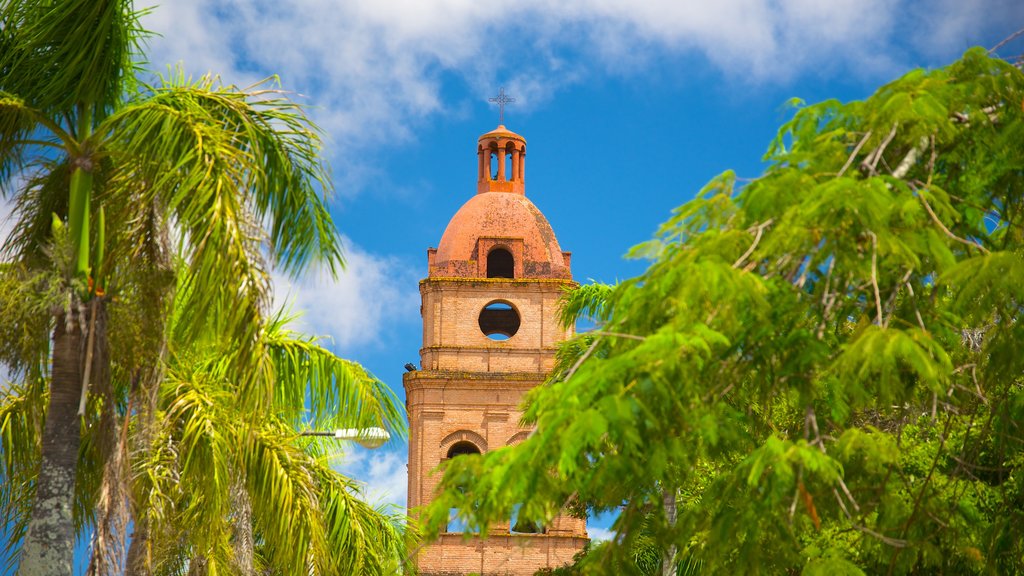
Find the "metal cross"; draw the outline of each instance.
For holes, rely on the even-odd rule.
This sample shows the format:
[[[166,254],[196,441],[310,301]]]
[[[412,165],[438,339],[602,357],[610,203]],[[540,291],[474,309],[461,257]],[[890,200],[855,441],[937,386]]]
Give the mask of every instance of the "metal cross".
[[[501,87],[498,96],[488,99],[489,102],[496,103],[499,105],[499,124],[503,124],[503,120],[504,108],[507,103],[512,103],[516,101],[515,98],[512,98],[505,94],[503,86]]]

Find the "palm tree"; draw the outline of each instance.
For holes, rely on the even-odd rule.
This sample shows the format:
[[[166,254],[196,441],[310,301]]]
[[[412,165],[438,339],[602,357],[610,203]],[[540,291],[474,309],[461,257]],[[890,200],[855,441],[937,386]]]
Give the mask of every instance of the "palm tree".
[[[151,448],[132,460],[131,489],[138,506],[128,560],[118,543],[127,527],[122,521],[119,535],[104,529],[112,514],[101,512],[109,465],[92,466],[77,487],[74,509],[93,512],[94,535],[89,574],[165,574],[227,571],[237,573],[394,574],[406,556],[408,534],[403,534],[404,518],[369,506],[359,498],[360,487],[328,466],[339,446],[297,434],[301,428],[359,428],[386,426],[395,437],[404,434],[404,421],[392,391],[357,364],[336,357],[313,340],[285,329],[286,318],[279,312],[260,328],[253,379],[274,398],[269,413],[247,411],[238,393],[240,376],[234,369],[238,348],[211,331],[192,339],[176,329],[190,308],[191,292],[180,289],[169,329],[172,336],[153,428],[147,431]],[[0,404],[0,446],[5,457],[0,472],[2,501],[15,504],[5,516],[18,523],[26,517],[27,489],[15,480],[30,474],[39,459],[33,444],[37,437],[39,415],[44,409],[44,387],[38,383],[14,384]],[[103,429],[88,429],[83,444],[91,447],[102,441]],[[123,433],[134,435],[142,432],[138,418],[124,424]],[[139,524],[146,526],[146,535],[139,535]],[[120,449],[136,441],[121,442]]]
[[[29,382],[49,381],[45,425],[40,435],[41,457],[20,565],[21,574],[68,574],[71,570],[74,529],[72,503],[80,453],[112,454],[112,450],[80,445],[80,428],[94,425],[112,432],[118,412],[150,418],[164,352],[162,318],[173,300],[174,274],[168,263],[169,248],[176,243],[193,290],[200,292],[185,328],[197,335],[207,321],[226,328],[239,348],[237,363],[252,363],[255,338],[268,297],[269,275],[263,253],[286,272],[295,273],[313,259],[324,260],[333,271],[341,262],[339,239],[316,188],[326,182],[318,157],[318,133],[299,108],[266,83],[245,91],[223,86],[210,77],[192,81],[175,72],[152,87],[136,83],[140,16],[127,0],[0,0],[0,188],[17,198],[17,228],[5,247],[18,273],[35,279],[44,270],[55,270],[56,282],[44,283],[50,296],[52,346],[30,348],[34,356],[18,358],[14,367]],[[109,353],[120,329],[122,338],[143,353],[119,367],[129,375],[118,390],[111,387]],[[243,400],[250,410],[268,406],[272,399],[254,389],[258,378],[238,382]],[[127,413],[123,408],[128,397],[141,399]],[[125,335],[134,332],[147,338],[133,341]],[[78,511],[79,524],[90,518]]]
[[[158,426],[149,460],[138,463],[139,495],[145,494],[155,544],[148,556],[153,562],[141,572],[174,573],[188,567],[193,574],[198,564],[211,573],[224,570],[253,575],[257,568],[283,574],[394,574],[405,557],[404,518],[374,510],[358,498],[359,486],[330,468],[329,463],[339,447],[297,434],[301,428],[363,428],[383,425],[401,436],[405,425],[392,391],[358,365],[335,356],[310,339],[285,329],[286,318],[279,313],[262,326],[255,347],[259,361],[250,365],[259,388],[273,397],[268,413],[248,410],[240,395],[233,344],[212,333],[203,338],[174,339],[160,396]],[[129,561],[130,571],[138,570],[140,552]]]

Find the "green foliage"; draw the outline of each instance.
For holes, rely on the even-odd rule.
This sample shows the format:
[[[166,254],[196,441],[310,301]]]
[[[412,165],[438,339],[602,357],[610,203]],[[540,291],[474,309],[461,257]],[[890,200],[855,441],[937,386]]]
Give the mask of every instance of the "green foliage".
[[[283,573],[348,574],[393,574],[405,557],[404,517],[384,510],[376,510],[359,499],[360,487],[331,468],[331,461],[340,454],[337,442],[321,443],[298,436],[290,416],[318,390],[335,384],[292,380],[293,374],[272,360],[270,377],[280,385],[300,391],[298,397],[275,395],[276,414],[253,415],[240,408],[237,389],[229,373],[218,367],[216,347],[199,346],[174,355],[161,391],[158,434],[154,439],[153,458],[137,467],[147,478],[152,526],[163,544],[174,543],[154,556],[154,566],[159,572],[180,565],[182,558],[204,557],[209,564],[232,571],[231,543],[237,530],[233,516],[241,496],[251,502],[253,529],[261,537],[256,559],[263,565]],[[363,404],[338,414],[316,417],[308,422],[315,426],[384,424],[401,432],[402,419],[394,420],[394,401],[387,389],[357,366],[334,357],[310,342],[293,341],[308,350],[305,359],[319,354],[319,362],[331,361],[342,364],[335,371],[351,370],[346,387],[361,389]],[[267,329],[270,347],[286,345],[288,334],[272,326]],[[243,496],[233,492],[241,480]]]
[[[1016,573],[1024,571],[1024,402],[1024,328],[1020,325],[1024,290],[1024,73],[976,48],[945,69],[912,71],[861,102],[795,103],[796,110],[768,148],[766,173],[741,187],[731,171],[716,178],[630,255],[652,260],[645,274],[614,286],[587,285],[566,296],[564,321],[586,316],[599,326],[563,346],[552,381],[528,394],[524,417],[537,431],[519,445],[453,461],[445,469],[439,496],[423,513],[427,535],[435,534],[453,507],[476,529],[508,516],[513,505],[521,502],[520,516],[547,522],[574,498],[594,512],[618,511],[614,540],[592,547],[567,573],[651,573],[630,557],[653,546],[659,557],[671,556],[678,573]],[[663,491],[676,494],[678,517],[670,522]]]
[[[60,286],[59,280],[43,272],[34,272],[16,264],[0,264],[0,316],[5,320],[0,325],[0,361],[12,369],[16,375],[25,375],[24,382],[37,379],[47,372],[49,348],[46,344],[50,333],[50,311],[54,308],[60,309],[64,304],[60,292],[53,289]]]
[[[20,552],[23,572],[70,571],[73,533],[93,532],[89,574],[276,571],[280,573],[392,573],[405,553],[399,518],[361,503],[355,484],[330,469],[331,448],[296,436],[305,427],[388,427],[398,438],[404,434],[404,419],[392,391],[357,364],[336,357],[309,338],[288,332],[284,315],[270,315],[270,266],[294,275],[317,262],[333,273],[342,268],[341,242],[325,203],[331,187],[320,157],[320,131],[271,79],[240,90],[209,76],[194,80],[173,68],[153,86],[138,82],[142,14],[127,0],[0,0],[0,194],[15,198],[14,231],[4,239],[0,294],[0,361],[14,368],[15,383],[3,385],[0,401],[0,510],[4,519],[5,561],[12,566]],[[50,342],[88,325],[85,387],[76,354],[52,355]],[[61,514],[34,512],[31,503],[35,492]],[[62,551],[58,563],[42,555],[43,548]],[[77,415],[72,403],[81,389],[84,402]],[[255,557],[253,566],[236,565],[242,556]],[[249,502],[251,519],[235,505]],[[74,495],[64,481],[75,475]]]

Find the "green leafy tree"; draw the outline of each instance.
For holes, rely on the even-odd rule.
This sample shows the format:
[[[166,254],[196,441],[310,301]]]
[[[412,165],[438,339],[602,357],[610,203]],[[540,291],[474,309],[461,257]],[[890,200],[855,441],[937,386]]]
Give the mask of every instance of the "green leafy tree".
[[[444,470],[440,495],[423,514],[429,535],[443,527],[449,508],[458,508],[476,529],[503,518],[520,502],[519,515],[546,521],[575,498],[596,512],[618,510],[615,540],[592,550],[582,569],[589,573],[634,573],[638,538],[651,538],[660,551],[662,574],[683,566],[716,573],[1018,573],[1024,570],[1024,348],[1024,74],[1016,67],[974,48],[946,68],[911,71],[860,102],[802,105],[781,128],[766,157],[769,166],[762,176],[741,186],[730,171],[716,178],[661,226],[656,238],[630,252],[652,261],[645,274],[612,287],[586,287],[568,297],[567,319],[592,314],[599,327],[567,345],[560,371],[527,396],[525,418],[537,431],[520,445],[454,461]]]

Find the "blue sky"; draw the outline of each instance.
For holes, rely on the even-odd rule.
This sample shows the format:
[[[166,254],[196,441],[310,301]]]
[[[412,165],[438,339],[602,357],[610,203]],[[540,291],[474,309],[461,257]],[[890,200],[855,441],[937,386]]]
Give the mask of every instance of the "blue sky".
[[[506,109],[505,125],[528,139],[527,195],[548,216],[563,249],[573,251],[573,277],[610,282],[638,274],[644,265],[621,258],[628,248],[650,237],[656,227],[712,177],[730,167],[747,179],[759,175],[761,156],[787,112],[783,105],[789,98],[858,100],[910,68],[942,66],[975,44],[990,47],[1024,25],[1024,4],[1016,0],[937,0],[929,2],[870,0],[655,0],[523,0],[503,3],[474,0],[269,0],[212,2],[177,0],[155,8],[142,23],[160,34],[149,42],[150,62],[157,71],[179,62],[194,76],[213,71],[226,82],[244,86],[276,73],[326,131],[326,153],[337,189],[330,207],[347,242],[348,271],[336,282],[316,272],[297,280],[278,279],[277,293],[305,313],[299,327],[330,338],[334,351],[364,364],[405,398],[400,386],[403,363],[417,362],[421,336],[417,281],[426,275],[426,249],[437,244],[451,215],[475,193],[476,137],[497,125],[497,108],[486,101],[503,86],[517,101]],[[354,447],[343,467],[367,484],[372,497],[405,504],[405,445],[395,445],[371,453]],[[1024,52],[1024,40],[1007,46],[1005,57]]]

